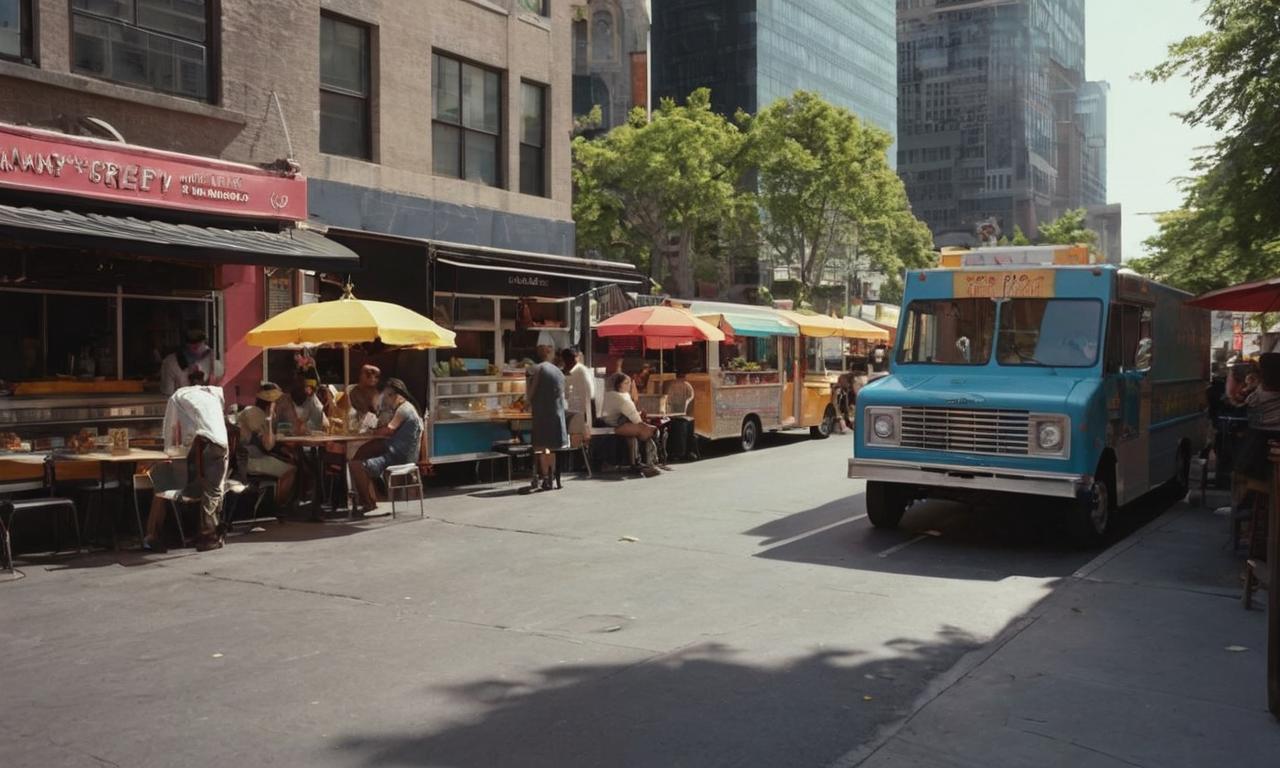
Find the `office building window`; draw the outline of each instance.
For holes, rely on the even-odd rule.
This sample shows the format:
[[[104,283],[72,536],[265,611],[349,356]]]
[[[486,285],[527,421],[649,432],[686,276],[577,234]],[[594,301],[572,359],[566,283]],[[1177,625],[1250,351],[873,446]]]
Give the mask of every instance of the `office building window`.
[[[31,8],[32,0],[0,0],[0,58],[32,60]]]
[[[546,17],[550,17],[550,0],[518,0],[518,7],[523,10]]]
[[[520,193],[547,197],[546,172],[546,86],[525,82],[521,84],[522,90],[522,113],[520,147]]]
[[[494,186],[502,185],[501,162],[501,76],[499,72],[470,64],[439,54],[433,54],[433,117],[432,128],[433,168],[435,173]]]
[[[74,71],[127,85],[206,101],[212,99],[210,82],[213,69],[211,3],[206,0],[71,0],[72,30],[72,62]]]
[[[324,153],[364,159],[372,159],[370,118],[370,31],[368,27],[323,14],[321,18],[320,63],[320,150]]]

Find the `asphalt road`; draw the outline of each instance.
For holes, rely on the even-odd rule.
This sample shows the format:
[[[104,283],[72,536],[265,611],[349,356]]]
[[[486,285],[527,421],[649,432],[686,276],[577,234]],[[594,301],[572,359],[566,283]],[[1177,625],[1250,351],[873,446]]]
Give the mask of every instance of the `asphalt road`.
[[[66,766],[618,766],[821,766],[846,764],[963,655],[991,639],[1097,553],[1066,548],[1036,508],[981,512],[942,502],[915,506],[898,531],[876,531],[865,521],[861,483],[844,479],[848,436],[818,442],[799,435],[770,438],[762,449],[743,455],[723,450],[657,478],[572,480],[563,490],[524,497],[503,486],[437,490],[428,500],[428,520],[412,515],[351,525],[290,523],[232,539],[221,552],[145,556],[129,553],[27,563],[25,580],[0,584],[0,761],[7,768]]]

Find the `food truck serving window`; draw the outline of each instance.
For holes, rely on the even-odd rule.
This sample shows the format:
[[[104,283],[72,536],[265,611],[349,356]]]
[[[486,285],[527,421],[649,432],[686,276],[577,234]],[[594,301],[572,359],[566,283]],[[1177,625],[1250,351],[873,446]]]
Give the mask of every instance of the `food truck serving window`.
[[[915,364],[984,365],[990,358],[995,327],[996,303],[990,298],[973,298],[926,301],[914,301],[909,305],[905,333],[898,357],[898,363]]]
[[[1010,299],[1001,302],[997,343],[997,361],[1004,366],[1020,365],[1067,367],[1092,367],[1098,360],[1102,309],[1101,301],[1093,299]]]

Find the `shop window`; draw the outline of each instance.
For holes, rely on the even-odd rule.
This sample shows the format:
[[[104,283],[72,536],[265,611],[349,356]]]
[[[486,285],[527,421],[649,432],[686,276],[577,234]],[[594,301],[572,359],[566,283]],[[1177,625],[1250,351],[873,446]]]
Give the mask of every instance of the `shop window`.
[[[80,377],[93,377],[116,378],[116,300],[107,297],[51,294],[46,297],[44,313],[47,355],[45,375],[68,375]]]
[[[28,61],[33,60],[32,43],[32,0],[0,0],[0,58]]]
[[[501,160],[502,117],[501,104],[501,74],[497,71],[484,68],[439,54],[433,54],[433,119],[432,126],[433,170],[437,174],[494,186],[502,185]]]
[[[72,63],[74,71],[127,85],[204,101],[212,100],[211,80],[214,68],[212,38],[211,2],[207,0],[71,0],[72,32]],[[0,9],[9,3],[0,0]]]
[[[547,197],[546,168],[546,86],[525,82],[522,86],[522,114],[520,152],[520,193]]]
[[[323,153],[372,160],[370,106],[370,27],[322,14],[320,49],[320,148]]]
[[[550,17],[550,0],[518,0],[518,5],[519,9],[545,17]]]
[[[614,23],[613,14],[607,10],[599,10],[594,13],[592,23],[591,40],[593,61],[602,62],[613,61],[615,57]]]

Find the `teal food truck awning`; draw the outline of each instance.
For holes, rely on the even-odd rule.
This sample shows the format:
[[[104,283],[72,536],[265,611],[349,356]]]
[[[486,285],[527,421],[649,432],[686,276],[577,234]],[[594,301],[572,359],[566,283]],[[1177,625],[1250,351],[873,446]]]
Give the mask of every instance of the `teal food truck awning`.
[[[711,302],[690,302],[689,310],[703,319],[718,325],[723,323],[734,336],[748,337],[795,336],[799,334],[798,326],[767,308],[737,310],[721,303]]]

